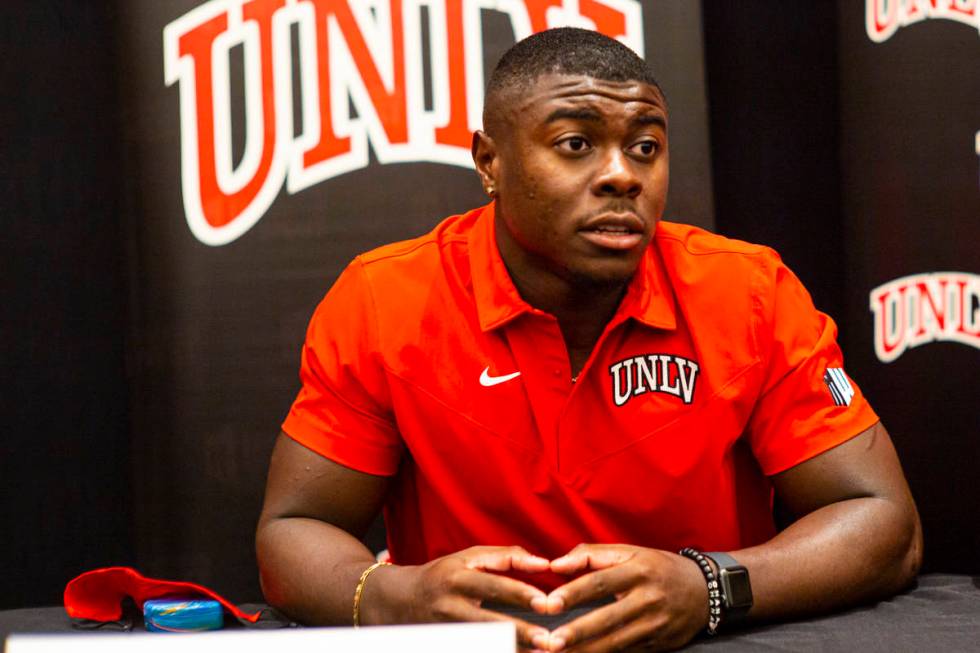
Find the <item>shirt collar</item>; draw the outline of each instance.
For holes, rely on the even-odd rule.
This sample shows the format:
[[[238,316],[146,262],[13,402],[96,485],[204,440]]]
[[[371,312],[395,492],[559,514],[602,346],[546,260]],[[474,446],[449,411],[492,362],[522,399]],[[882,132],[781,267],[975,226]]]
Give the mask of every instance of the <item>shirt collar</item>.
[[[623,320],[633,318],[649,327],[671,330],[676,329],[676,300],[659,250],[656,245],[657,239],[653,238],[643,257],[613,320]]]
[[[474,293],[480,326],[483,331],[489,331],[506,323],[521,314],[535,310],[521,298],[508,272],[500,254],[495,237],[495,206],[492,202],[481,209],[476,209],[481,212],[474,227],[469,234],[469,246],[470,266]]]
[[[468,238],[471,275],[476,306],[481,330],[487,331],[500,327],[523,313],[541,313],[521,298],[502,259],[495,238],[495,222],[494,203],[477,210],[481,212]],[[651,327],[672,330],[676,328],[676,302],[658,250],[652,243],[646,251],[613,320],[618,323],[633,318]]]

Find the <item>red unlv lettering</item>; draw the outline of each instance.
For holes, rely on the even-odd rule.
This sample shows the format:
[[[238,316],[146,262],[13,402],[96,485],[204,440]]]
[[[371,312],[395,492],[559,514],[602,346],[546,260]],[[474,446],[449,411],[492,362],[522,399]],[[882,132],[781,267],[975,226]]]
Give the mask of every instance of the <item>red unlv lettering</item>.
[[[264,215],[284,186],[293,194],[322,181],[367,166],[369,145],[380,163],[423,161],[471,167],[469,148],[471,131],[480,128],[484,88],[481,1],[468,0],[210,0],[164,27],[165,84],[180,86],[181,184],[186,219],[193,234],[207,245],[223,245],[241,236]],[[510,19],[516,39],[549,27],[573,25],[597,29],[643,54],[641,3],[636,0],[516,0],[498,6]],[[244,61],[245,147],[237,166],[232,156],[230,50],[241,45]],[[431,73],[431,107],[426,107],[423,69],[422,6],[428,11]],[[294,68],[297,74],[302,123],[294,126]]]
[[[980,29],[980,1],[976,0],[866,0],[866,31],[869,38],[876,43],[884,42],[893,36],[898,29],[927,19],[945,19],[957,21]]]
[[[883,362],[892,362],[908,349],[935,341],[952,341],[980,348],[980,275],[961,272],[938,272],[903,277],[877,287],[870,294],[870,308],[874,315],[874,340],[877,357]]]

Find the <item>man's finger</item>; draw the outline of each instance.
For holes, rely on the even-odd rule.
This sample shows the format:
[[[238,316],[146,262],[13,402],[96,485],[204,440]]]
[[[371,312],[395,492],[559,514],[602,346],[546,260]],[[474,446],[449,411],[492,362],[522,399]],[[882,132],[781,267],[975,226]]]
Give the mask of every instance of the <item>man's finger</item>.
[[[515,579],[490,573],[477,569],[460,572],[454,580],[454,587],[457,592],[476,600],[503,603],[523,608],[531,608],[532,601],[544,599],[546,595],[543,591],[531,585]]]
[[[534,573],[546,571],[551,567],[547,559],[532,554],[521,547],[475,547],[466,552],[464,559],[467,566],[471,568],[482,569],[500,572],[515,570]]]
[[[676,648],[679,643],[672,641],[659,641],[656,637],[658,630],[658,625],[656,621],[638,620],[614,629],[594,638],[581,641],[577,644],[566,645],[564,649],[550,649],[554,652],[559,650],[563,653],[604,653],[608,651],[616,651],[643,642],[643,651],[658,651]]]
[[[547,606],[545,611],[549,614],[554,614],[575,606],[595,601],[627,591],[637,583],[637,575],[635,570],[623,565],[618,565],[583,575],[553,590],[544,600]]]
[[[614,545],[579,545],[568,553],[550,562],[551,571],[561,574],[571,574],[590,569],[602,569],[623,563],[633,557],[635,552],[633,548]]]
[[[453,621],[472,622],[485,622],[508,621],[514,624],[516,629],[518,646],[529,649],[539,648],[534,642],[546,642],[549,634],[548,630],[542,627],[511,616],[484,609],[462,599],[455,607]]]
[[[627,624],[643,616],[645,606],[640,600],[628,595],[622,599],[613,603],[595,609],[554,630],[549,637],[549,651],[555,651],[563,650],[622,629]]]

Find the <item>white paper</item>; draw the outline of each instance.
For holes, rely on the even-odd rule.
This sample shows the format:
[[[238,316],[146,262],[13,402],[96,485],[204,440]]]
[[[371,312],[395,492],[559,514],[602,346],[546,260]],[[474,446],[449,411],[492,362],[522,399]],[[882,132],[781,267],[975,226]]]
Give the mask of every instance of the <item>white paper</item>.
[[[59,651],[82,653],[146,652],[213,653],[217,651],[233,651],[237,653],[390,653],[406,651],[419,651],[429,653],[516,653],[516,636],[514,624],[506,622],[487,623],[381,626],[359,628],[312,628],[269,630],[236,630],[178,634],[170,633],[141,633],[12,634],[7,638],[5,653],[49,653]]]

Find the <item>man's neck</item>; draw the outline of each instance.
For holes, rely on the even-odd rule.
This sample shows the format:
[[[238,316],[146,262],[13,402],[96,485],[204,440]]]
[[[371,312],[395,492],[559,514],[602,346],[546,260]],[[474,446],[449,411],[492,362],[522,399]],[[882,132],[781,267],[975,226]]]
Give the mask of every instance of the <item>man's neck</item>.
[[[618,307],[627,289],[628,282],[604,284],[585,281],[574,283],[553,275],[536,275],[529,279],[510,271],[511,277],[522,298],[530,305],[552,315],[557,319],[568,353],[573,376],[577,376]]]

